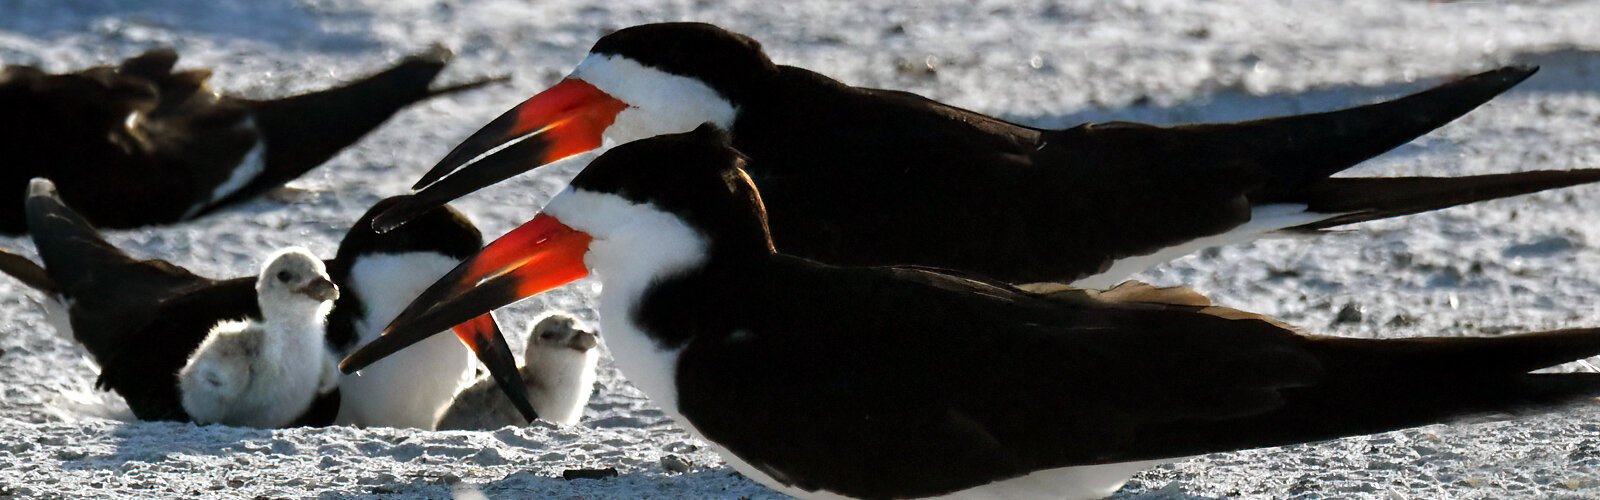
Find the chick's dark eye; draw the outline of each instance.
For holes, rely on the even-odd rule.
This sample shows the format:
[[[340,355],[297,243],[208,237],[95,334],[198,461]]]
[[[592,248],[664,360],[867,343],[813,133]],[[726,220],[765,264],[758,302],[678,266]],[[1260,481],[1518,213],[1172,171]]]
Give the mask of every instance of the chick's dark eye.
[[[289,283],[293,277],[291,273],[285,270],[283,271],[279,271],[276,275],[276,279],[284,283]]]

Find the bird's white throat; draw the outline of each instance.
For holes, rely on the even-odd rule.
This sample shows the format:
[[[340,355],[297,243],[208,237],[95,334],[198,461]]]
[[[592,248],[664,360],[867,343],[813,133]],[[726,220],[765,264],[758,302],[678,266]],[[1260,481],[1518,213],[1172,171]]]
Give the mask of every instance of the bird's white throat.
[[[593,236],[584,262],[597,276],[602,286],[599,309],[601,337],[628,380],[647,394],[653,401],[686,426],[676,409],[677,393],[674,383],[678,350],[654,342],[631,318],[646,288],[663,278],[701,264],[707,257],[708,242],[700,233],[677,216],[647,204],[635,203],[616,195],[569,188],[550,201],[543,212],[569,226]]]
[[[402,427],[432,429],[436,419],[462,387],[471,382],[473,359],[471,352],[452,335],[435,335],[358,372],[341,376],[341,409],[335,422],[344,425]],[[356,258],[346,285],[362,302],[364,313],[353,326],[358,337],[356,347],[362,346],[375,340],[400,311],[428,286],[459,264],[459,260],[434,252],[409,252],[397,254],[364,255]]]

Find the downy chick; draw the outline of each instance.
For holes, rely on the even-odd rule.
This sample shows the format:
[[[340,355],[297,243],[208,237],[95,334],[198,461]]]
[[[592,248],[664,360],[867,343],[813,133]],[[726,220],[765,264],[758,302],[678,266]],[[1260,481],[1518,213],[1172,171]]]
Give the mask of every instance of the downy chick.
[[[530,331],[523,365],[520,369],[531,402],[541,419],[566,425],[575,425],[581,417],[593,390],[598,353],[596,348],[599,338],[577,319],[563,313],[552,313],[537,321]],[[524,420],[490,379],[483,378],[459,393],[435,426],[437,430],[479,430],[523,425]]]
[[[336,389],[339,371],[324,344],[325,318],[339,292],[328,276],[323,262],[303,248],[293,247],[272,254],[255,283],[263,320],[230,320],[216,324],[179,373],[182,406],[195,422],[260,427],[286,426],[304,413],[318,395]]]

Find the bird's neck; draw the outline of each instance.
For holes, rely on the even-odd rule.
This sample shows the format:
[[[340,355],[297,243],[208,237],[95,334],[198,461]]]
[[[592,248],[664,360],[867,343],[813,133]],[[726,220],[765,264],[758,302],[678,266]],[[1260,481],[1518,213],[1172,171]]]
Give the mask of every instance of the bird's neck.
[[[263,350],[275,353],[286,353],[290,351],[302,351],[308,346],[321,347],[325,333],[325,320],[331,306],[331,302],[322,302],[313,307],[306,304],[284,304],[270,305],[266,303],[261,304],[262,308],[263,322],[268,333],[262,341]]]
[[[591,252],[604,259],[607,264],[603,269],[596,268],[596,274],[602,285],[599,312],[603,322],[625,320],[630,317],[645,292],[654,284],[680,274],[704,267],[707,254],[702,244],[676,245],[669,241],[649,251],[642,251],[638,249],[608,248],[598,245],[591,246]]]

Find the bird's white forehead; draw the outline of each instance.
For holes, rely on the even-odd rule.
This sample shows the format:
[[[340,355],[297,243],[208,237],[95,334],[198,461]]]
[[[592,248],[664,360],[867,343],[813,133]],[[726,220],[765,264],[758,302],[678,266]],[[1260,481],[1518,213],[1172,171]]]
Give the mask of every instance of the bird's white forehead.
[[[542,213],[555,218],[571,228],[584,232],[597,239],[611,239],[625,237],[637,226],[653,224],[663,224],[669,226],[683,224],[678,218],[649,204],[635,202],[613,193],[584,190],[568,186],[559,193],[543,208]]]
[[[607,138],[619,143],[665,134],[687,132],[707,121],[726,130],[730,129],[738,109],[726,98],[698,79],[672,74],[652,68],[620,55],[589,54],[568,77],[586,82],[629,105],[605,132]]]
[[[700,233],[681,218],[652,204],[634,202],[615,194],[576,189],[569,186],[548,203],[541,212],[576,230],[589,234],[594,239],[585,260],[590,268],[603,273],[607,270],[634,269],[674,269],[689,265],[703,258],[707,243]]]

